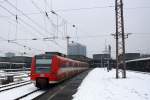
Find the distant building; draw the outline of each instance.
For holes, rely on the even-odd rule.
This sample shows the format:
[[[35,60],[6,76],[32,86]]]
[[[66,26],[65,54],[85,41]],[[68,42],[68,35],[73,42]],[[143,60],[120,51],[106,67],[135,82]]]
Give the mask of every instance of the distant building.
[[[129,60],[136,59],[140,58],[140,53],[126,53],[125,56],[125,60]]]
[[[19,63],[25,63],[25,67],[28,68],[30,68],[32,60],[32,57],[22,56],[16,56],[12,57],[0,57],[0,62],[6,62]]]
[[[7,53],[5,53],[5,57],[14,57],[15,55],[15,53],[9,52]]]
[[[26,66],[24,67],[29,68],[31,67],[32,57],[22,56],[14,56],[16,57],[11,57],[10,60],[10,62],[23,63],[27,64],[26,65]]]
[[[86,56],[78,55],[68,55],[67,57],[72,59],[85,62],[88,62],[92,59],[87,57]]]
[[[9,62],[10,61],[10,57],[0,57],[0,62]]]
[[[82,45],[78,43],[72,42],[73,43],[69,44],[68,51],[68,55],[81,55],[86,56],[86,46]]]
[[[141,54],[141,56],[139,57],[143,58],[150,57],[150,54]]]
[[[93,59],[97,60],[106,59],[110,58],[110,54],[94,54],[93,57]]]
[[[110,56],[112,55],[109,54],[94,54],[93,56],[93,60],[90,61],[90,66],[93,67],[106,67],[110,65],[111,60],[112,60]]]

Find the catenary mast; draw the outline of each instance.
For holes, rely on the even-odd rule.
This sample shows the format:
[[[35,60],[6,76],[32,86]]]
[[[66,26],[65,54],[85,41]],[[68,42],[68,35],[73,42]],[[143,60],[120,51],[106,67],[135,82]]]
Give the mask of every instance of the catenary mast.
[[[125,40],[124,25],[123,10],[123,1],[121,0],[115,0],[115,4],[116,18],[116,32],[115,36],[116,40],[116,63],[117,61],[116,69],[116,78],[119,78],[119,70],[122,69],[122,77],[125,78],[126,78],[126,71],[125,56]]]

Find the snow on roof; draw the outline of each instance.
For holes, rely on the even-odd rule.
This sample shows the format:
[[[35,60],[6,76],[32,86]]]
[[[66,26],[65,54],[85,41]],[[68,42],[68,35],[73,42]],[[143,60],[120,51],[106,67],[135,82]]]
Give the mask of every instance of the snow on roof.
[[[126,61],[127,63],[130,62],[137,61],[150,60],[150,57],[146,57],[148,58],[141,58],[132,60],[128,60]]]
[[[96,68],[89,73],[82,82],[77,91],[73,96],[73,100],[150,100],[150,85],[149,87],[150,81],[150,75],[146,74],[131,72],[127,72],[127,78],[125,79],[119,78],[121,79],[116,79],[115,76],[115,70],[108,72],[102,68]]]

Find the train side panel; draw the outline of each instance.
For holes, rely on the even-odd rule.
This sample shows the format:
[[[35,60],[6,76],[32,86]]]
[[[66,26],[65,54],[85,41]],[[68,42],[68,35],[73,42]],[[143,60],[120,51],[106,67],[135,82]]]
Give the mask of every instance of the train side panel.
[[[86,69],[87,69],[87,67],[84,63],[85,66],[80,66],[84,64],[81,64],[81,62],[72,60],[66,58],[58,57],[59,61],[58,64],[59,62],[59,69],[57,74],[59,82],[60,81],[61,81],[71,77]]]

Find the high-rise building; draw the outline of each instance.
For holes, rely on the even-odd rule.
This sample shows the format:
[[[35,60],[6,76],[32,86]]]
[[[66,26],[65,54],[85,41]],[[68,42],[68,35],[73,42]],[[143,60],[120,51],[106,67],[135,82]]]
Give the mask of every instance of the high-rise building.
[[[5,53],[5,57],[14,57],[15,55],[15,53],[10,52],[6,52],[8,53]]]
[[[69,44],[68,49],[68,55],[81,55],[86,56],[86,46],[83,45],[78,43],[73,42]]]

